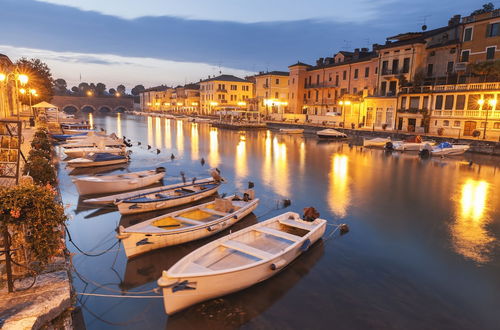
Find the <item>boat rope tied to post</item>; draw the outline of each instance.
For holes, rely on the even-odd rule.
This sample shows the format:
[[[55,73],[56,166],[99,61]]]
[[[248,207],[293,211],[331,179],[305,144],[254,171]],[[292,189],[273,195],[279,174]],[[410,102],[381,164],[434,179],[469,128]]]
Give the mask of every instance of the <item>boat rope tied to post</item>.
[[[163,298],[163,296],[136,296],[118,295],[104,294],[88,293],[76,292],[76,294],[84,296],[94,296],[98,297],[117,298],[129,298],[142,299],[159,298]]]
[[[332,238],[336,231],[339,230],[340,230],[340,234],[341,236],[348,233],[349,232],[349,228],[347,224],[338,224],[340,225],[333,224],[327,224],[336,228],[330,232],[324,239],[324,241],[327,241]]]
[[[112,245],[107,249],[98,253],[92,254],[94,253],[86,252],[80,249],[72,239],[70,232],[66,225],[64,224],[65,229],[68,235],[68,238],[69,240],[76,249],[81,253],[87,256],[92,257],[100,256],[108,252],[118,244],[121,242],[119,240]]]

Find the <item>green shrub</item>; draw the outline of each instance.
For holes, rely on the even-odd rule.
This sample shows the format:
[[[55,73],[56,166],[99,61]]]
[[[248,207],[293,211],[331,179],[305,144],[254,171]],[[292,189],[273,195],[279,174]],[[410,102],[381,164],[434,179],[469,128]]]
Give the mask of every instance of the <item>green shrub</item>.
[[[33,156],[35,157],[30,157],[24,168],[24,174],[30,175],[33,179],[36,184],[43,185],[49,184],[53,185],[57,183],[57,179],[55,170],[50,162],[50,160],[42,156]]]

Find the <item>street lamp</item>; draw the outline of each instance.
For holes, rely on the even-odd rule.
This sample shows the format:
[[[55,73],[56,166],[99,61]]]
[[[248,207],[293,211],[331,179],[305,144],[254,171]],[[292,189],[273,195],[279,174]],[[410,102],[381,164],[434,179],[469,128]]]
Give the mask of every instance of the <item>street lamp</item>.
[[[488,116],[489,110],[487,107],[485,115],[485,120],[483,134],[483,140],[485,140],[488,121]],[[490,99],[489,98],[488,103],[491,107],[494,111],[497,103],[497,100],[495,99]],[[482,108],[485,101],[484,99],[481,99],[477,101],[480,106],[482,111],[483,108]]]

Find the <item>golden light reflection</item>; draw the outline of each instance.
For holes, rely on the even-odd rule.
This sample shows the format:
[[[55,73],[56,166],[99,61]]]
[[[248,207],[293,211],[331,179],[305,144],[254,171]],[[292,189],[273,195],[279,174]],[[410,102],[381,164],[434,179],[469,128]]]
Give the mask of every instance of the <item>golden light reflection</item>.
[[[272,186],[271,177],[272,179],[272,167],[271,169],[272,161],[272,141],[270,132],[269,129],[266,133],[265,144],[265,151],[262,172],[262,178],[265,183],[271,186]]]
[[[166,149],[170,149],[172,148],[171,133],[171,124],[169,119],[166,119],[165,124],[165,130],[164,134],[165,140],[164,142],[165,146]]]
[[[301,174],[303,174],[305,169],[305,156],[306,158],[305,144],[303,140],[300,145],[299,154],[300,159],[299,162],[299,167]]]
[[[161,119],[160,117],[156,117],[155,120],[155,143],[157,148],[161,149],[162,147],[162,134],[161,123]]]
[[[184,149],[184,145],[183,126],[183,122],[179,120],[177,121],[176,138],[176,146],[179,153],[182,153]]]
[[[89,112],[89,121],[90,129],[93,129],[94,125],[93,115],[92,112]],[[121,135],[117,135],[120,137],[121,137]]]
[[[245,178],[248,174],[248,170],[246,152],[246,140],[243,135],[240,135],[240,140],[237,145],[236,149],[235,166],[236,186],[241,189],[244,188],[242,184],[241,179]]]
[[[220,158],[218,150],[218,129],[216,128],[211,128],[210,131],[210,150],[208,160],[211,167],[216,167],[218,166],[220,162]]]
[[[117,131],[117,135],[118,137],[122,137],[122,126],[121,117],[121,113],[117,113],[117,119],[116,123]]]
[[[331,170],[329,176],[329,180],[328,203],[330,208],[336,216],[342,218],[346,216],[348,207],[350,202],[350,194],[348,182],[348,161],[349,159],[347,155],[335,154],[331,161]]]
[[[153,143],[153,129],[152,118],[153,117],[149,116],[147,118],[147,127],[148,141],[148,145],[152,145]]]
[[[191,159],[196,161],[199,157],[199,143],[198,124],[196,123],[192,123],[191,126]]]
[[[456,252],[468,258],[480,263],[484,263],[488,262],[490,258],[489,254],[495,239],[486,228],[491,220],[487,214],[489,183],[481,180],[468,179],[462,186],[456,200],[457,205],[456,218],[451,229],[453,244]]]
[[[277,193],[285,197],[289,192],[288,168],[287,157],[287,148],[285,142],[279,143],[278,138],[275,136],[273,140],[273,185],[276,192]]]

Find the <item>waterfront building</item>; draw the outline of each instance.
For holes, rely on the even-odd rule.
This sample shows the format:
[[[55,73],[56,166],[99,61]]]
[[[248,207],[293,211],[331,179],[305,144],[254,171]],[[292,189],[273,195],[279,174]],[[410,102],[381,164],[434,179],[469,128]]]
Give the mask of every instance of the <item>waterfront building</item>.
[[[248,103],[253,97],[253,82],[231,75],[224,75],[226,74],[200,81],[200,110],[201,114],[214,114],[216,111],[224,109],[241,110],[248,110]]]
[[[165,103],[170,103],[172,110],[176,112],[187,114],[199,114],[200,100],[199,84],[187,84],[185,85],[176,87],[172,92],[170,101],[166,101]]]
[[[460,60],[462,68],[465,69],[466,66],[480,62],[498,60],[500,59],[500,50],[499,46],[500,42],[500,8],[492,11],[469,16],[462,18],[463,30],[462,43]]]
[[[260,72],[259,74],[246,78],[254,83],[254,97],[249,102],[249,110],[254,110],[259,111],[259,113],[267,116],[270,114],[282,114],[288,112],[289,86],[289,72],[279,71],[273,71],[269,72]]]
[[[139,94],[140,98],[140,106],[143,111],[162,111],[164,105],[162,101],[167,98],[167,92],[173,89],[163,85],[160,86],[153,87],[145,90]]]
[[[21,112],[21,105],[19,101],[18,94],[16,87],[15,67],[11,60],[6,55],[0,54],[0,119],[5,119],[17,115],[20,110]]]

